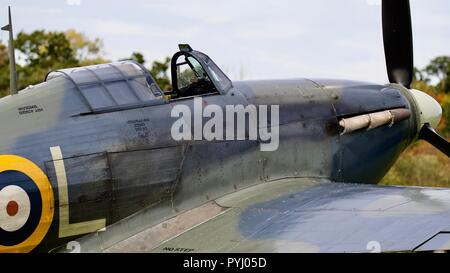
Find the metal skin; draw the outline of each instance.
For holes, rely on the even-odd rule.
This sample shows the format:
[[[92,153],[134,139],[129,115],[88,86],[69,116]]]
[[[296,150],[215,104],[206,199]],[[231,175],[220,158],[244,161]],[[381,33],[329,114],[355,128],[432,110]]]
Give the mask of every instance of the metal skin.
[[[110,246],[140,231],[223,196],[255,185],[292,178],[307,178],[331,181],[375,184],[382,178],[405,148],[417,137],[417,126],[414,106],[404,94],[405,89],[397,84],[386,86],[352,81],[303,79],[235,82],[227,92],[203,97],[204,104],[231,105],[279,105],[280,144],[278,150],[271,152],[260,152],[258,141],[174,141],[169,133],[175,119],[170,116],[171,109],[179,103],[193,108],[193,97],[156,105],[113,110],[102,113],[90,113],[88,107],[67,78],[60,77],[23,91],[16,95],[0,99],[0,154],[21,156],[36,164],[46,175],[50,181],[54,197],[54,213],[49,230],[40,242],[26,248],[9,248],[8,252],[31,250],[39,252],[50,251],[84,235],[82,229],[101,237],[102,218],[107,231],[101,245]],[[340,136],[339,118],[397,108],[408,108],[413,113],[410,118],[389,126],[382,126],[369,131],[363,130]],[[67,179],[67,188],[61,188],[60,173],[56,169],[63,162]],[[126,223],[125,218],[146,210],[147,218]],[[42,109],[29,114],[19,114],[25,106]],[[53,162],[58,150],[58,146],[64,161]],[[81,222],[79,229],[66,227]],[[101,247],[95,246],[96,251],[102,251]],[[66,191],[67,200],[63,199]]]

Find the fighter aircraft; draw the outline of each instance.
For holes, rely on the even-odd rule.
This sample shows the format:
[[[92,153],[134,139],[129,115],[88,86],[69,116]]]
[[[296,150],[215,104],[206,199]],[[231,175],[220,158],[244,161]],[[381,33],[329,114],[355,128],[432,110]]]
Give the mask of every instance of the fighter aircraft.
[[[384,43],[389,84],[323,79],[300,79],[232,82],[208,56],[184,44],[172,58],[171,67],[173,87],[171,91],[162,91],[147,70],[136,62],[128,61],[52,71],[42,83],[17,92],[11,14],[4,30],[9,31],[9,47],[11,70],[11,95],[0,99],[0,252],[332,252],[421,251],[447,250],[450,246],[450,189],[407,187],[389,187],[376,185],[408,146],[418,140],[426,140],[448,156],[450,152],[449,143],[435,132],[443,110],[434,99],[421,91],[411,89],[413,74],[413,50],[409,0],[383,1],[382,7]],[[246,115],[223,121],[223,133],[230,132],[233,139],[221,138],[196,137],[195,117],[181,117],[179,109],[197,113],[214,105],[215,114],[234,106],[246,109]],[[270,149],[267,138],[253,138],[250,124],[241,134],[232,130],[238,122],[252,123],[249,117],[255,110],[258,118],[266,116],[265,122],[257,123],[258,136],[278,132],[278,143]],[[189,129],[186,138],[173,137],[174,124],[178,121]],[[210,119],[202,115],[199,124],[206,127]]]

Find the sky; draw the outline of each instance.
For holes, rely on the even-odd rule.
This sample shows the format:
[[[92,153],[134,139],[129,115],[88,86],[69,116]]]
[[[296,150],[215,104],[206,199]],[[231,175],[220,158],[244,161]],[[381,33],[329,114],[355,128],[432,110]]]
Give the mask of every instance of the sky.
[[[310,78],[336,78],[360,80],[381,83],[387,82],[382,36],[380,0],[311,0],[307,1],[291,0],[191,0],[187,1],[165,0],[130,0],[126,1],[110,0],[0,0],[0,24],[7,25],[7,5],[12,6],[14,28],[16,33],[21,30],[28,32],[39,29],[64,31],[73,28],[91,38],[100,37],[104,43],[104,55],[111,60],[129,57],[133,51],[140,51],[148,61],[159,60],[176,53],[178,43],[189,43],[193,48],[209,55],[233,80],[248,79],[270,79],[303,77]],[[411,0],[414,43],[415,65],[421,69],[433,58],[440,55],[450,55],[450,0]],[[3,31],[0,37],[3,43],[7,42],[7,33]]]

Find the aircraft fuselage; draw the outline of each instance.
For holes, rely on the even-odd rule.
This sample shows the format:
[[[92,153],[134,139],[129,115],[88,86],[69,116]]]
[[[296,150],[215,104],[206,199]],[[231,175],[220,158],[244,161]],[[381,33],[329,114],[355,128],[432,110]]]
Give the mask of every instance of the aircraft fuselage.
[[[277,126],[279,130],[279,145],[274,152],[260,151],[260,140],[173,140],[170,128],[176,119],[170,115],[176,105],[186,105],[194,111],[194,98],[186,98],[155,105],[92,113],[80,111],[73,98],[53,90],[38,92],[27,90],[17,95],[0,100],[0,120],[3,129],[0,138],[0,154],[14,157],[0,156],[0,166],[7,162],[8,169],[0,170],[0,189],[13,185],[35,185],[23,187],[30,197],[31,212],[23,225],[0,233],[0,251],[49,251],[81,236],[101,230],[145,208],[167,206],[167,212],[155,214],[155,223],[224,195],[255,184],[291,177],[316,177],[338,182],[377,183],[386,173],[399,155],[416,136],[414,116],[393,125],[341,135],[338,122],[342,118],[391,109],[414,107],[398,86],[386,86],[346,81],[294,79],[286,80],[235,82],[227,93],[201,97],[205,105],[217,105],[224,108],[228,105],[279,105],[279,117]],[[45,88],[45,84],[34,88]]]

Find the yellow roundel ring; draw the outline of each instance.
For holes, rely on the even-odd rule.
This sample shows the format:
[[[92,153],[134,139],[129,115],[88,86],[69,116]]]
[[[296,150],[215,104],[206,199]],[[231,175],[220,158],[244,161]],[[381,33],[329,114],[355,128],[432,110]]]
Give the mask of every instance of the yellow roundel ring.
[[[18,171],[28,176],[36,185],[41,195],[42,201],[42,210],[39,222],[35,230],[29,237],[19,244],[12,246],[6,246],[0,245],[0,252],[29,252],[39,245],[47,233],[53,220],[54,212],[54,195],[52,186],[48,178],[42,170],[35,164],[31,161],[22,157],[11,155],[0,155],[0,173],[7,171]]]

